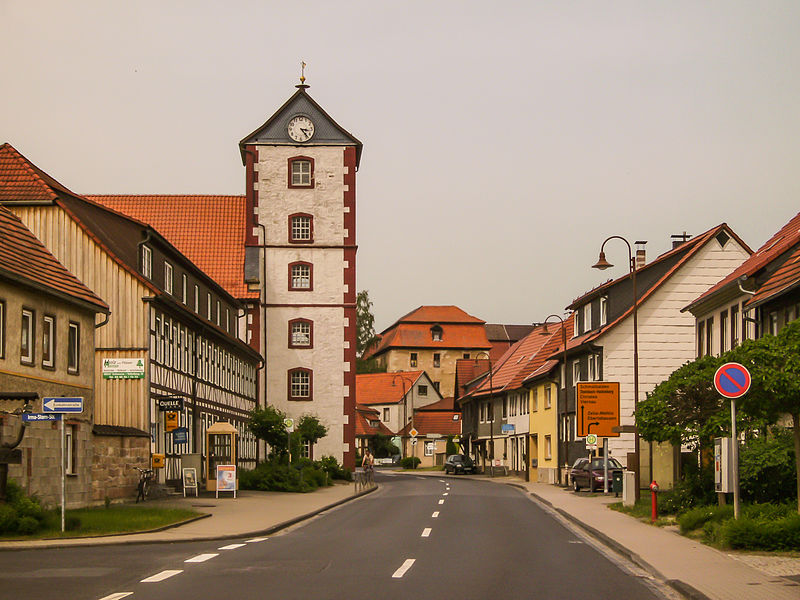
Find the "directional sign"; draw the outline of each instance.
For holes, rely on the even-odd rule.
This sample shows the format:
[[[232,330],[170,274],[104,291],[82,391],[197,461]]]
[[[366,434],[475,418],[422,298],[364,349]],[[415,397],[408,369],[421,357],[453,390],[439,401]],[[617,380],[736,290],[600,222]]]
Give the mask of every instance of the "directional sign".
[[[83,397],[57,397],[47,398],[43,398],[43,408],[44,412],[57,413],[83,413]]]
[[[620,424],[620,382],[577,382],[577,436],[584,437],[591,432],[600,437],[619,437],[620,433],[613,430]]]
[[[60,413],[23,413],[22,418],[23,422],[29,423],[33,422],[52,421],[60,421],[62,417]]]
[[[717,391],[723,396],[727,398],[733,399],[741,397],[748,391],[751,384],[751,376],[747,368],[738,363],[731,362],[723,365],[716,371],[714,378],[714,384]]]

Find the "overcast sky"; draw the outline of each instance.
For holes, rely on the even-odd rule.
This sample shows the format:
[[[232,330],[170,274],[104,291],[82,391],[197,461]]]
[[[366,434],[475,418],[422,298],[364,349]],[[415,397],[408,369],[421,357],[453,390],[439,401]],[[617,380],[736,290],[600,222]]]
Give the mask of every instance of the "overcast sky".
[[[374,1],[232,2],[0,0],[0,33],[4,57],[0,64],[0,137],[69,188],[80,193],[244,193],[244,173],[237,142],[265,121],[296,90],[300,61],[305,59],[309,94],[364,145],[357,186],[358,288],[370,290],[378,331],[421,304],[455,304],[488,322],[527,323],[541,320],[610,276],[591,269],[603,240],[613,234],[646,241],[650,259],[670,248],[670,234],[697,234],[726,221],[754,250],[800,210],[797,142],[800,138],[800,2],[759,2],[628,2],[382,2]],[[624,243],[610,242],[606,251],[618,277],[627,267]]]

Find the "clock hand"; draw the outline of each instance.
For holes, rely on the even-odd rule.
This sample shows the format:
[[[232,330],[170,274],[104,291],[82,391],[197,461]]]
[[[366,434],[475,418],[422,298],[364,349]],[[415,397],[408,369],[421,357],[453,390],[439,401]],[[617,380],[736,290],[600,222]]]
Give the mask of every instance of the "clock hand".
[[[300,129],[304,134],[305,135],[309,135],[309,130],[305,128],[300,128]]]

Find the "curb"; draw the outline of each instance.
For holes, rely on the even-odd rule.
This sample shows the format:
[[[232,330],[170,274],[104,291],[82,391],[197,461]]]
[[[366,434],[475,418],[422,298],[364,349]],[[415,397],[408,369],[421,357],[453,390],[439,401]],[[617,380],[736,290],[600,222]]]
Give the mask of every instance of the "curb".
[[[0,552],[10,551],[84,547],[112,545],[135,545],[185,543],[232,539],[238,539],[263,535],[270,535],[284,529],[351,501],[358,499],[379,489],[378,484],[376,486],[317,509],[264,529],[243,533],[209,536],[200,536],[183,539],[145,540],[116,540],[122,536],[153,533],[180,526],[197,520],[211,517],[213,515],[205,514],[189,520],[155,529],[142,532],[121,533],[98,536],[94,539],[111,538],[116,539],[95,543],[77,543],[72,540],[79,540],[92,539],[91,536],[67,539],[64,543],[29,546],[4,546],[0,542]]]

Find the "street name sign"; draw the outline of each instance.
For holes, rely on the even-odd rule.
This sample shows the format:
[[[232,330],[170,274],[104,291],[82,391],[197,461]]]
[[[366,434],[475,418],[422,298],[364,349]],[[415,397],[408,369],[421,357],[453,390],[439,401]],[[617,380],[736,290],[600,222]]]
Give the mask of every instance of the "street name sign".
[[[515,424],[502,424],[501,427],[501,432],[504,434],[514,434],[515,432]]]
[[[620,433],[613,430],[620,425],[620,382],[578,382],[576,403],[577,411],[577,437],[584,437],[593,432],[599,437],[619,437]]]
[[[722,365],[716,372],[714,378],[714,384],[717,391],[723,396],[730,399],[735,399],[741,397],[749,390],[752,380],[748,369],[739,363],[732,362]]]
[[[54,421],[60,421],[62,417],[61,413],[23,413],[22,418],[23,422],[29,423],[33,422]]]
[[[43,411],[46,413],[83,413],[83,397],[47,397],[43,399]]]

